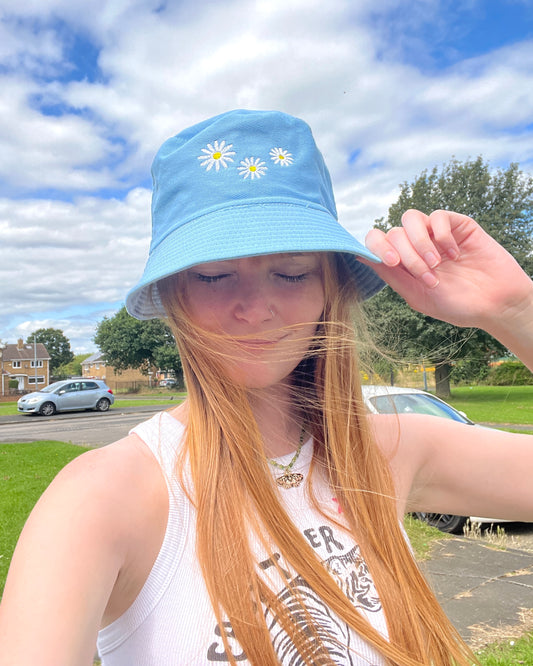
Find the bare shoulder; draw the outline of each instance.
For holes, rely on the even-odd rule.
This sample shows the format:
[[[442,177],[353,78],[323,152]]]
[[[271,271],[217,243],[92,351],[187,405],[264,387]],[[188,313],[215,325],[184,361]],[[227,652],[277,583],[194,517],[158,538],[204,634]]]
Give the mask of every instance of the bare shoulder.
[[[161,478],[159,465],[149,450],[137,436],[132,434],[107,446],[85,452],[76,458],[60,471],[48,489],[46,495],[64,494],[76,496],[80,496],[80,501],[89,494],[91,498],[91,505],[100,508],[111,500],[115,501],[121,497],[137,496],[152,485],[157,485]]]
[[[435,436],[442,432],[444,437],[447,432],[454,429],[455,422],[438,417],[420,414],[370,414],[368,418],[374,438],[379,447],[388,459],[400,459],[407,457],[412,460],[420,460],[424,457],[425,443],[432,443]]]
[[[87,539],[97,534],[100,539],[113,536],[112,543],[118,547],[121,537],[125,538],[137,527],[136,516],[145,516],[152,506],[156,513],[166,500],[166,486],[159,465],[149,450],[136,435],[130,435],[125,438],[107,446],[85,452],[76,458],[60,471],[38,502],[28,522],[28,528],[36,521],[46,521],[48,526],[57,523],[59,528],[74,522],[76,532],[83,532]]]

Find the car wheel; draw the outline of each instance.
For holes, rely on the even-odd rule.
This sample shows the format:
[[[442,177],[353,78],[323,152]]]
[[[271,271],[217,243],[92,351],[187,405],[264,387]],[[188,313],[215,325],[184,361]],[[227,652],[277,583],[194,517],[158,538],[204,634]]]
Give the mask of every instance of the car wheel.
[[[108,411],[110,406],[110,402],[109,400],[105,398],[100,398],[96,404],[96,410],[102,412]]]
[[[416,512],[414,515],[419,519],[444,532],[456,534],[462,533],[465,524],[467,520],[467,517],[448,514],[426,513]]]
[[[39,414],[43,415],[44,416],[50,416],[54,414],[56,410],[54,403],[48,401],[44,403],[43,403],[39,409]]]

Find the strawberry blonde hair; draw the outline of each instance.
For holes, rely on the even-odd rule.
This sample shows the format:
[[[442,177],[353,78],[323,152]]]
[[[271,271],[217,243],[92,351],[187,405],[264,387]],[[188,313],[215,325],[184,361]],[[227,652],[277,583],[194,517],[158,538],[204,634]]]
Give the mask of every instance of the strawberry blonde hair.
[[[350,533],[359,545],[378,592],[386,618],[389,640],[385,639],[357,610],[327,571],[283,507],[261,445],[261,436],[250,406],[248,390],[235,384],[228,386],[227,359],[217,348],[216,335],[201,330],[190,321],[180,273],[158,283],[159,292],[180,351],[188,395],[189,408],[185,442],[176,470],[181,479],[186,465],[192,481],[191,499],[197,511],[197,556],[219,627],[228,621],[249,662],[255,666],[279,665],[262,607],[269,607],[291,639],[305,665],[335,664],[320,640],[325,630],[314,623],[296,588],[291,590],[300,606],[298,613],[306,619],[305,631],[267,583],[250,548],[250,538],[256,538],[281,572],[273,552],[281,554],[281,562],[289,564],[332,611],[384,656],[387,663],[397,666],[462,665],[477,663],[475,658],[448,620],[416,564],[398,520],[394,487],[387,460],[371,436],[362,399],[354,327],[354,310],[357,299],[356,287],[342,254],[321,253],[325,307],[308,352],[291,375],[295,413],[306,415],[306,430],[313,435],[314,453],[307,482],[310,499],[320,513]],[[322,510],[313,492],[313,476],[324,473],[343,511],[344,524]],[[225,630],[221,632],[229,663],[236,666]]]

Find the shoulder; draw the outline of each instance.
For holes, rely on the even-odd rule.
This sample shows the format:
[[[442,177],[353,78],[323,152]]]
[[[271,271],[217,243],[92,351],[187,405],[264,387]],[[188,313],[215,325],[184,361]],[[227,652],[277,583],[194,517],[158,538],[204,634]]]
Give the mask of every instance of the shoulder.
[[[457,425],[454,421],[430,415],[418,414],[372,414],[368,416],[372,433],[376,442],[386,457],[390,459],[398,457],[414,456],[415,460],[419,458],[418,453],[423,457],[423,453],[426,448],[434,445],[435,437],[439,440],[448,436],[448,434],[457,430]]]
[[[445,442],[451,439],[465,437],[470,434],[470,427],[440,417],[418,414],[373,414],[368,417],[371,430],[376,443],[388,462],[390,467],[400,504],[400,511],[412,491],[413,486],[417,483],[423,470],[427,468],[429,460],[434,459],[436,450],[442,452]]]

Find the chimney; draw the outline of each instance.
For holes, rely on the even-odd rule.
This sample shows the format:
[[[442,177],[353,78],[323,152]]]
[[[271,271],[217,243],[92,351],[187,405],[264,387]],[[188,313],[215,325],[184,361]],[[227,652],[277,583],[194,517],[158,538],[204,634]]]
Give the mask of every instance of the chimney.
[[[17,348],[18,350],[22,350],[23,348],[23,339],[21,338],[19,338],[17,342]]]

